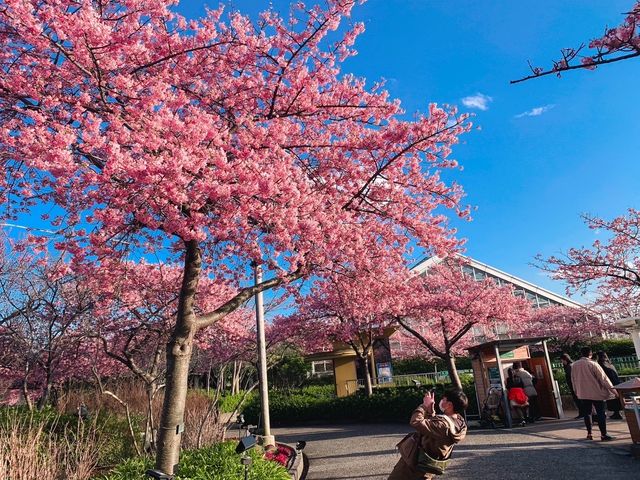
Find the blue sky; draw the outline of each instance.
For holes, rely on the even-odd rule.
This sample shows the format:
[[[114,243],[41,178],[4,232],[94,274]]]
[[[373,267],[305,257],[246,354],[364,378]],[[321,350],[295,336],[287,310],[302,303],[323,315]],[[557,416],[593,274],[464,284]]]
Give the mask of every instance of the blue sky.
[[[508,81],[528,74],[527,60],[531,59],[535,65],[546,66],[559,57],[559,48],[574,46],[600,35],[606,25],[616,26],[634,2],[630,0],[538,0],[534,2],[495,1],[371,0],[355,9],[353,19],[365,22],[366,30],[356,44],[359,55],[346,61],[343,70],[374,81],[385,77],[390,93],[401,100],[407,113],[425,109],[430,102],[454,104],[476,115],[474,123],[482,128],[464,136],[454,155],[465,168],[451,176],[465,187],[468,203],[477,206],[472,223],[456,223],[461,236],[468,239],[467,255],[562,294],[563,286],[544,277],[542,273],[530,265],[535,254],[554,255],[572,246],[589,245],[597,235],[583,226],[579,214],[586,213],[610,217],[622,214],[629,206],[638,206],[640,169],[637,154],[640,144],[640,133],[635,115],[640,109],[640,97],[636,94],[640,71],[640,61],[632,60],[606,66],[595,71],[575,71],[558,78],[550,76],[511,86]],[[232,7],[253,16],[269,3],[255,0],[233,0]],[[464,105],[463,99],[481,94],[491,98],[484,110]],[[204,6],[190,0],[179,8],[190,17],[200,15]],[[274,7],[287,14],[289,1],[273,1]]]

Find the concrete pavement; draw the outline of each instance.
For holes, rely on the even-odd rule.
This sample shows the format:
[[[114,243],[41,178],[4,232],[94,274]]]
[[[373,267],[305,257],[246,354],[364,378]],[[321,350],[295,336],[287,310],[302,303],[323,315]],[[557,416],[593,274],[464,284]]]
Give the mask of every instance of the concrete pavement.
[[[471,430],[464,443],[456,447],[450,469],[444,479],[459,480],[493,478],[503,480],[549,479],[578,480],[640,480],[640,460],[630,457],[628,448],[631,442],[625,421],[609,421],[609,433],[619,438],[614,442],[587,441],[584,425],[580,420],[550,420],[515,429]],[[405,424],[351,424],[347,425],[310,426],[273,429],[278,441],[294,444],[298,440],[307,440],[306,453],[310,461],[308,480],[337,480],[360,479],[385,480],[398,458],[394,445],[410,430]],[[594,438],[600,438],[596,428]]]

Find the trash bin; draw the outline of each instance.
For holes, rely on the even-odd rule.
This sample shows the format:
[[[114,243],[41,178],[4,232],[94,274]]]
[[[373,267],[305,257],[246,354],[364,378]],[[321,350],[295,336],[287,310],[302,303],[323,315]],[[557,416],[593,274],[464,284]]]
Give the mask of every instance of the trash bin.
[[[623,409],[633,444],[640,444],[640,378],[637,377],[633,379],[619,384],[614,387],[618,392]]]

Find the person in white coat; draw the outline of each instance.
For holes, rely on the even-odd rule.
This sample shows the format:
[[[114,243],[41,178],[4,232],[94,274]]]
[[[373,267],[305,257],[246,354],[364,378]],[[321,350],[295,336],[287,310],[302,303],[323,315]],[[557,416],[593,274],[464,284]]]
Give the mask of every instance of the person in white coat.
[[[592,422],[591,413],[594,407],[596,411],[602,440],[607,441],[615,439],[607,434],[606,419],[605,408],[606,410],[606,400],[612,399],[616,396],[616,392],[611,382],[601,367],[595,361],[591,360],[592,352],[589,347],[583,347],[581,350],[582,357],[573,363],[571,373],[572,382],[576,395],[580,401],[580,413],[584,418],[584,422],[587,429],[587,439],[593,439],[592,432]]]

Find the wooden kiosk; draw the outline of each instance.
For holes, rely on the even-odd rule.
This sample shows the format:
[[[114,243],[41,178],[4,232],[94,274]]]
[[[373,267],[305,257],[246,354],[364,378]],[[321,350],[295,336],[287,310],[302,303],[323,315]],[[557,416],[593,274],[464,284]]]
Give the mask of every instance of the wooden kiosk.
[[[332,361],[336,392],[337,397],[343,397],[355,394],[358,390],[358,381],[363,378],[363,372],[353,349],[347,343],[337,341],[332,343],[331,350],[313,353],[305,356],[305,361]],[[391,355],[389,343],[389,337],[395,333],[397,328],[389,327],[384,329],[381,335],[375,337],[372,350],[369,355],[369,361],[370,377],[373,385],[377,385],[382,380],[390,381],[392,377],[390,368],[391,360]]]
[[[507,397],[506,387],[507,371],[515,361],[521,361],[524,368],[537,377],[536,389],[538,393],[538,403],[540,416],[554,418],[563,418],[564,414],[558,385],[554,378],[546,342],[549,337],[530,337],[528,338],[499,339],[468,348],[471,357],[477,398],[480,412],[490,387],[501,387],[503,392],[503,409],[506,418],[505,422],[508,428],[512,427],[511,409]],[[543,352],[541,356],[532,356],[532,347]]]

